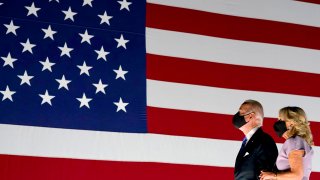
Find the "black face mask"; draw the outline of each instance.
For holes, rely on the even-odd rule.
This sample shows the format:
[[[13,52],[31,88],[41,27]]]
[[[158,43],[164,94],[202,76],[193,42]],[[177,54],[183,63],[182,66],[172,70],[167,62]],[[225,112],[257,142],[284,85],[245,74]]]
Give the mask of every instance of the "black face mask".
[[[247,123],[245,120],[244,116],[242,116],[241,117],[240,112],[237,112],[233,117],[232,124],[233,122],[233,124],[236,128],[240,128]]]
[[[281,136],[288,130],[286,126],[285,121],[277,120],[279,121],[275,122],[273,126],[274,130],[279,137],[283,137]]]

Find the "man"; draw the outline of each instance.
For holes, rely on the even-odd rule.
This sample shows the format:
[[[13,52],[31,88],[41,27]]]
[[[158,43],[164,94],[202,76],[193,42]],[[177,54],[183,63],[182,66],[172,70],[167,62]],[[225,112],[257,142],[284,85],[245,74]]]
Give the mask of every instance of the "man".
[[[263,109],[262,105],[258,102],[254,100],[246,100],[240,107],[238,112],[234,115],[233,120],[233,125],[244,133],[245,137],[240,150],[238,154],[236,159],[234,172],[234,176],[236,180],[255,180],[259,179],[259,175],[262,170],[272,171],[277,157],[278,155],[278,151],[275,143],[271,136],[266,133],[261,129],[262,125],[264,116]]]

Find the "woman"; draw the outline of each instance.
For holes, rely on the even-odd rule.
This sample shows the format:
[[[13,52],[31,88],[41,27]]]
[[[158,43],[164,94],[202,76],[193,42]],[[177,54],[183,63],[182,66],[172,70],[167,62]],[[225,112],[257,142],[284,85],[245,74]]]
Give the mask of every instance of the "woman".
[[[308,180],[310,176],[311,170],[311,164],[313,153],[312,144],[313,146],[313,140],[312,135],[309,124],[306,117],[304,110],[298,107],[285,107],[279,110],[279,119],[274,125],[274,129],[280,138],[281,137],[286,139],[278,156],[276,163],[277,169],[280,171],[276,172],[266,172],[262,171],[260,175],[260,180],[285,180],[287,179]]]

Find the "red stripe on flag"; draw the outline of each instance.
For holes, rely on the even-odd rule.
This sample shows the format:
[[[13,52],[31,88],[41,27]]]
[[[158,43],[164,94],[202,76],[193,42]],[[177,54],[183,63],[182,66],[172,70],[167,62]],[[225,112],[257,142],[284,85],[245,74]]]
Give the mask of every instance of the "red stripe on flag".
[[[152,133],[173,135],[177,135],[197,137],[201,137],[217,139],[234,140],[241,140],[244,135],[238,130],[232,126],[230,116],[221,114],[217,114],[200,112],[177,110],[151,107],[147,107],[148,121],[148,132]]]
[[[153,133],[170,135],[187,136],[209,138],[215,139],[230,140],[242,140],[244,136],[241,131],[236,129],[232,124],[231,120],[233,115],[228,115],[220,114],[199,112],[179,110],[161,108],[151,107],[147,107],[148,121],[148,132]],[[283,143],[285,139],[277,137],[273,129],[273,125],[277,118],[265,118],[263,123],[263,127],[264,131],[271,135],[277,143]],[[316,145],[320,145],[320,133],[315,131],[316,129],[320,129],[320,122],[311,122],[311,127],[313,131],[314,140]]]
[[[320,75],[316,74],[284,70],[264,68],[234,65],[210,62],[191,60],[180,58],[170,57],[157,55],[147,54],[147,78],[149,79],[174,82],[208,86],[234,89],[281,93],[320,97],[320,91],[316,88],[314,88],[314,84],[305,80],[312,80],[312,82],[320,82]],[[297,82],[301,83],[297,89]]]
[[[108,161],[83,160],[73,159],[51,158],[36,157],[0,155],[0,179],[7,180],[16,180],[20,179],[27,180],[68,180],[73,179],[82,180],[86,180],[94,178],[96,180],[115,179],[122,180],[134,179],[147,180],[151,179],[155,180],[172,179],[194,180],[195,179],[207,180],[216,179],[233,179],[233,168],[222,167],[199,166],[156,163],[122,162]],[[312,172],[310,180],[320,179],[320,172]]]
[[[320,4],[320,0],[297,0],[295,1],[305,2],[309,3]]]
[[[256,19],[232,16],[187,9],[153,4],[147,3],[147,16],[146,21],[147,27],[191,33],[211,36],[232,39],[268,43],[316,49],[320,49],[320,29],[316,27],[307,26],[287,23],[265,20]]]
[[[18,156],[4,155],[0,155],[0,180],[16,180],[20,179],[27,180],[69,180],[73,179],[82,180],[91,180],[89,179],[102,180],[108,179],[127,180],[134,179],[147,180],[154,179],[152,180],[175,179],[191,180],[198,179],[204,180],[215,179],[233,179],[233,168],[189,165],[168,164],[164,163],[138,162],[125,162],[107,161],[87,160],[52,158]]]

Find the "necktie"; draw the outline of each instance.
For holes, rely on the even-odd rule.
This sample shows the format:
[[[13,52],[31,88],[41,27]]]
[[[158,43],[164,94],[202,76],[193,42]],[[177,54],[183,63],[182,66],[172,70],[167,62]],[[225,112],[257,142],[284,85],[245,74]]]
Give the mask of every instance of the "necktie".
[[[242,150],[243,150],[246,144],[247,140],[247,138],[245,137],[242,142],[241,149]]]

